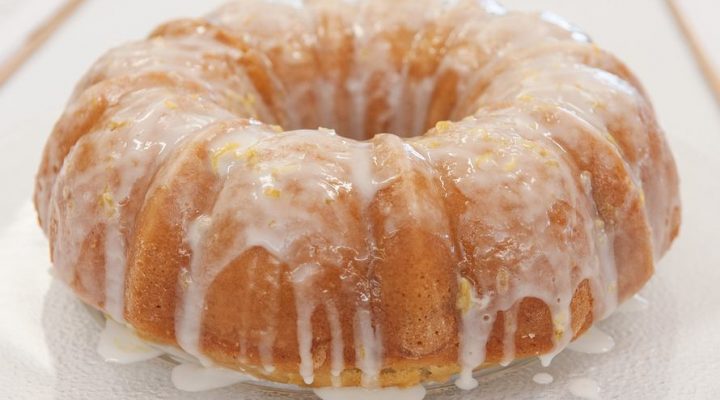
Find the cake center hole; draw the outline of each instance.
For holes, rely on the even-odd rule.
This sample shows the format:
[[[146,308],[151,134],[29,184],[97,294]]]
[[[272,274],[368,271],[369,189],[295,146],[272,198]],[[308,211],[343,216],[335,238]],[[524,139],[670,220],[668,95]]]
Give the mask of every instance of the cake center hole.
[[[378,79],[376,84],[357,84],[350,80],[338,88],[326,82],[321,82],[310,88],[298,88],[304,93],[291,93],[284,128],[289,130],[326,128],[335,130],[338,135],[357,140],[367,140],[379,133],[392,133],[402,137],[410,137],[422,135],[439,121],[455,119],[461,114],[457,93],[459,88],[456,80],[441,77],[424,77],[414,80],[410,77],[390,76]]]

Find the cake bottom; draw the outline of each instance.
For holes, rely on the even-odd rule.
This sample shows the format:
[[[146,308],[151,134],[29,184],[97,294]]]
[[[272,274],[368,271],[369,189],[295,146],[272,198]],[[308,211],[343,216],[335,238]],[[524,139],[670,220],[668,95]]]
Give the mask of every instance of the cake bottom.
[[[162,359],[172,366],[171,380],[178,389],[186,391],[197,392],[238,384],[250,395],[255,392],[264,399],[271,398],[287,398],[291,394],[293,399],[310,399],[325,398],[326,388],[313,388],[261,379],[233,370],[214,365],[204,365],[195,357],[173,346],[162,345],[139,337],[132,328],[116,321],[93,307],[86,305],[86,309],[96,323],[103,329],[98,347],[99,353],[106,361],[127,364],[144,361],[155,358]],[[445,379],[403,388],[371,389],[375,391],[388,391],[387,395],[397,400],[404,400],[397,397],[417,398],[419,392],[431,394],[439,399],[452,397],[460,389],[454,384],[458,366],[431,366],[433,376]],[[516,359],[508,365],[489,364],[474,370],[473,377],[479,381],[503,374],[532,362],[534,358]],[[375,397],[381,393],[371,393]]]

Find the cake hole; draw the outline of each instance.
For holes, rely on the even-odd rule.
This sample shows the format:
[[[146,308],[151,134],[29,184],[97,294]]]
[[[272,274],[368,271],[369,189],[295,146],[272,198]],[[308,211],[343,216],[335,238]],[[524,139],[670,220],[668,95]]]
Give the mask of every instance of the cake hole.
[[[364,117],[358,116],[338,120],[338,115],[344,114],[349,110],[325,110],[307,121],[299,122],[291,122],[282,127],[286,130],[315,129],[326,129],[335,131],[337,135],[356,140],[368,140],[380,133],[390,133],[405,138],[419,136],[431,129],[439,122],[451,120],[451,112],[438,113],[433,111],[432,104],[408,111],[401,109],[404,107],[384,107],[381,112],[374,109],[365,113]],[[417,104],[434,103],[429,98],[424,101],[418,101]],[[412,103],[409,99],[402,99],[403,104]],[[430,113],[435,117],[429,118]]]
[[[376,69],[377,75],[373,76],[373,83],[358,84],[358,77],[351,74],[344,81],[332,82],[318,76],[307,84],[287,86],[286,98],[293,99],[285,102],[279,113],[284,115],[272,122],[281,125],[286,130],[309,129],[333,129],[339,136],[359,140],[367,140],[379,133],[390,133],[407,138],[421,135],[437,125],[438,129],[446,129],[451,125],[444,122],[458,119],[476,108],[474,99],[482,95],[476,90],[466,90],[469,83],[459,80],[449,85],[448,75],[457,76],[457,72],[450,69],[441,72],[428,71],[418,77],[417,72],[411,76],[409,71],[398,72],[391,68]],[[461,98],[460,93],[471,93],[469,98]],[[383,60],[377,60],[378,65],[388,64]],[[439,51],[434,57],[443,57]]]

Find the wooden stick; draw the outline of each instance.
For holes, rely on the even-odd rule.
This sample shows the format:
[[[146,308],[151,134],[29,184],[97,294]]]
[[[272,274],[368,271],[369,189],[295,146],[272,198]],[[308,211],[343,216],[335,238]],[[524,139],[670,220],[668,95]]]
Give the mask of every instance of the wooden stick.
[[[682,33],[685,37],[696,59],[701,70],[715,95],[717,101],[720,102],[720,76],[702,47],[695,32],[692,29],[687,19],[676,3],[676,0],[667,0],[667,3]]]
[[[6,83],[13,74],[26,62],[57,29],[77,8],[84,0],[66,0],[64,4],[57,9],[53,15],[36,28],[32,32],[27,38],[24,44],[7,59],[4,63],[0,65],[0,86]]]

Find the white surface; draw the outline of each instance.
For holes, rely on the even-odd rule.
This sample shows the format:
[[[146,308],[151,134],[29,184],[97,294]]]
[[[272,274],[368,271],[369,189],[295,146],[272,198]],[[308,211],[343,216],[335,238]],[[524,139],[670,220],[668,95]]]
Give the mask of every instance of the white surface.
[[[637,73],[649,92],[678,161],[682,181],[683,223],[681,236],[659,266],[659,272],[643,293],[650,303],[647,311],[615,315],[599,325],[614,337],[616,344],[611,352],[599,355],[563,352],[546,371],[556,379],[551,384],[538,386],[531,378],[543,369],[536,363],[485,380],[478,389],[463,396],[468,399],[572,399],[567,387],[573,378],[587,377],[597,382],[603,399],[720,399],[720,290],[716,287],[720,281],[720,214],[717,207],[720,202],[720,110],[702,79],[663,2],[654,0],[618,1],[514,0],[505,2],[510,7],[548,9],[566,17],[586,29],[601,46],[615,52]],[[48,273],[47,244],[34,222],[34,213],[29,201],[41,149],[75,82],[97,56],[113,45],[145,35],[155,24],[175,16],[203,14],[220,1],[131,1],[89,0],[0,92],[0,188],[0,268],[3,273],[0,286],[0,399],[190,399],[198,396],[177,391],[170,383],[170,365],[160,360],[131,365],[106,364],[95,351],[100,329],[77,300],[58,284],[52,282]],[[204,399],[244,399],[260,397],[236,387],[205,393]]]
[[[323,400],[365,400],[369,399],[378,400],[423,400],[426,395],[426,390],[423,386],[420,385],[402,389],[394,387],[382,389],[354,388],[322,388],[314,390],[315,394]]]

